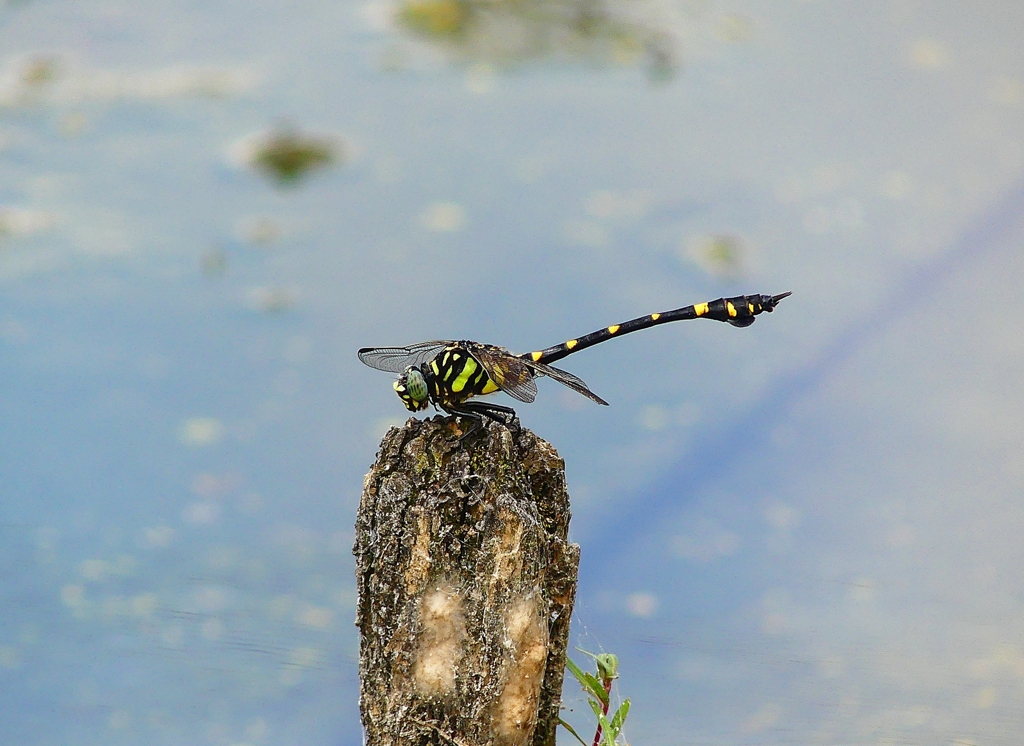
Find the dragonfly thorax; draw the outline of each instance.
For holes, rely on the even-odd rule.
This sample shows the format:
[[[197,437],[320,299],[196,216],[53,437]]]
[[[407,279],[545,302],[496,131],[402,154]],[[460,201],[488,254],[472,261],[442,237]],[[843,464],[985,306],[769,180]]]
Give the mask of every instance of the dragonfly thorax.
[[[429,395],[428,384],[423,372],[414,366],[408,366],[399,376],[392,386],[407,409],[413,412],[419,411],[427,408],[429,404]]]

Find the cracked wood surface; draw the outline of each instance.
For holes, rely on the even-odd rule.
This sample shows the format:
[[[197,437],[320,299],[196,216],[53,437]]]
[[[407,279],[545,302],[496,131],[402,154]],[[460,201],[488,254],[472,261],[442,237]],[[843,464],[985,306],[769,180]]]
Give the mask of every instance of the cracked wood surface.
[[[576,584],[580,548],[567,542],[570,513],[562,460],[552,446],[525,429],[517,432],[492,423],[460,446],[454,420],[437,416],[430,420],[411,420],[384,436],[377,460],[366,477],[356,523],[357,625],[360,630],[360,711],[368,746],[419,746],[449,744],[483,746],[554,746],[569,629]]]

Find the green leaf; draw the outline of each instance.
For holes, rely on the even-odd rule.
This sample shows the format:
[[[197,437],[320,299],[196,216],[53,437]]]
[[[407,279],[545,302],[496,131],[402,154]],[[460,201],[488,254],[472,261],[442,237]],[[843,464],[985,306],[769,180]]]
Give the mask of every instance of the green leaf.
[[[609,702],[609,694],[605,689],[601,681],[596,677],[589,673],[585,675],[588,677],[588,688],[594,697],[603,705],[607,706]]]
[[[621,732],[621,731],[629,711],[631,704],[630,700],[626,699],[619,707],[613,716],[610,722],[611,729],[614,733],[616,739]]]
[[[559,717],[559,724],[565,728],[584,746],[591,746],[586,743],[572,727],[572,726],[565,721]]]
[[[599,720],[604,717],[603,709],[600,703],[596,702],[592,699],[588,699],[588,703],[591,707],[595,714]]]
[[[584,671],[577,666],[574,662],[567,658],[566,661],[566,666],[577,680],[584,691],[594,697],[604,705],[608,700],[608,695],[599,679],[594,675]]]
[[[585,674],[572,660],[567,657],[566,660],[566,666],[583,688],[586,688],[585,679]]]

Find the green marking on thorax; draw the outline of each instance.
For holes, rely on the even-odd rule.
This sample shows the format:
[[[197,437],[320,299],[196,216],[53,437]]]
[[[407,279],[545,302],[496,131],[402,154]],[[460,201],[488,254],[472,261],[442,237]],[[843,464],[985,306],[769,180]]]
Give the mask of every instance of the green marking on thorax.
[[[469,379],[477,369],[477,362],[471,357],[467,357],[466,361],[462,370],[457,378],[451,383],[451,390],[456,393],[461,392],[465,387]]]

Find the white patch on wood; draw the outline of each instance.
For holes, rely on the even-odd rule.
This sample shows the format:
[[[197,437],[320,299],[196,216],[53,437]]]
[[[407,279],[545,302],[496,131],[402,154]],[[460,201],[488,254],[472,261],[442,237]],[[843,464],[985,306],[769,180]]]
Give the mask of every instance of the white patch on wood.
[[[491,580],[492,589],[491,594],[501,584],[507,583],[513,579],[518,578],[522,575],[523,563],[522,544],[524,532],[524,525],[518,517],[508,511],[502,511],[499,517],[502,528],[501,533],[494,538],[494,545],[490,548],[494,558],[494,568]]]
[[[511,652],[507,666],[504,686],[492,709],[492,719],[493,731],[497,741],[508,746],[519,746],[528,742],[536,725],[538,712],[540,691],[546,667],[548,648],[548,628],[546,622],[546,605],[539,594],[532,594],[514,601],[505,614],[505,627]]]
[[[422,598],[420,608],[421,630],[418,639],[413,673],[418,693],[425,697],[442,696],[453,691],[455,687],[457,666],[462,656],[464,640],[466,636],[465,623],[462,611],[462,598],[457,589],[449,585],[441,585],[427,591]]]

